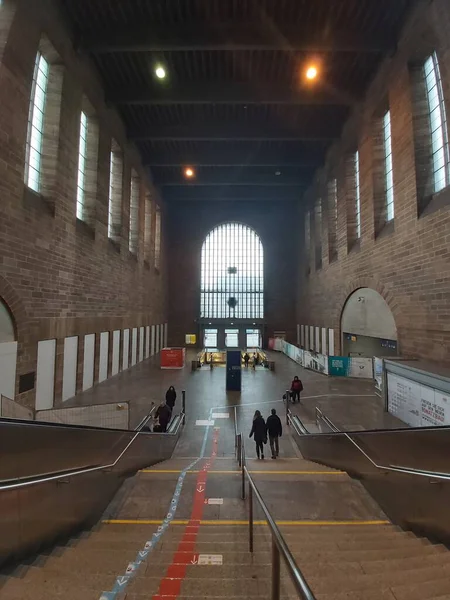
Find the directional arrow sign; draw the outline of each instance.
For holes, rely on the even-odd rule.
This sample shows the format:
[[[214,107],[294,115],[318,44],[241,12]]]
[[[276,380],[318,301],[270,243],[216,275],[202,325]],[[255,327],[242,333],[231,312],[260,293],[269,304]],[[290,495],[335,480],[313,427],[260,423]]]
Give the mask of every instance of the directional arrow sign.
[[[192,560],[191,559],[191,564],[193,564],[194,565],[198,563],[197,557],[195,554]]]
[[[201,493],[205,491],[205,488],[202,486],[200,486],[197,488],[197,492]]]
[[[117,577],[117,583],[119,586],[123,586],[128,582],[129,578],[127,576]]]

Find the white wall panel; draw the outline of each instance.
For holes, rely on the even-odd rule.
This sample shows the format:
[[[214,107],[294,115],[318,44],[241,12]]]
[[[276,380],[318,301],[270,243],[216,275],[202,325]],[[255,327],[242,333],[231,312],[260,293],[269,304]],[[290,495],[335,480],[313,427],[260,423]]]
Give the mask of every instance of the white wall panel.
[[[335,354],[334,335],[334,329],[329,329],[328,333],[329,343],[329,354],[330,356],[334,356]]]
[[[124,370],[128,369],[129,365],[129,354],[130,330],[126,328],[123,332],[123,355],[122,364],[123,370]]]
[[[15,399],[15,386],[17,357],[17,342],[5,342],[0,344],[0,393],[13,400]]]
[[[155,345],[156,339],[156,330],[155,325],[152,325],[151,328],[151,356],[153,356],[155,354],[156,350],[156,343]]]
[[[99,382],[106,380],[108,376],[108,362],[109,340],[109,332],[102,332],[100,335],[100,342],[99,365]]]
[[[112,353],[112,373],[111,371],[112,376],[118,374],[119,370],[120,348],[120,330],[114,330],[113,333],[113,339],[112,344],[113,342]]]
[[[321,350],[323,355],[328,355],[327,340],[327,330],[326,328],[322,328],[322,348]]]
[[[132,366],[136,365],[137,359],[137,335],[138,331],[137,328],[133,328],[132,331],[131,355],[131,366]]]
[[[305,350],[309,350],[309,326],[305,326]]]
[[[139,357],[138,359],[140,363],[144,358],[144,334],[145,330],[144,327],[140,327],[139,330]]]
[[[160,329],[158,324],[156,327],[155,325],[155,352],[158,353],[159,353],[159,333]]]
[[[94,379],[94,372],[95,350],[95,334],[89,334],[84,336],[84,346],[83,369],[83,378],[82,389],[83,391],[89,389],[93,387]]]
[[[37,361],[36,399],[36,410],[52,409],[54,402],[54,389],[55,369],[56,347],[56,340],[45,340],[38,342]]]
[[[62,396],[62,400],[63,402],[73,397],[76,393],[77,362],[78,337],[71,337],[65,338],[64,343],[63,379]]]
[[[300,342],[302,347],[306,346],[305,345],[305,326],[303,325],[301,325],[301,338]]]
[[[320,351],[320,329],[319,327],[315,327],[315,351],[319,353]]]
[[[309,350],[314,350],[314,326],[310,326],[309,329]]]
[[[150,326],[146,326],[145,331],[145,358],[148,359],[150,355]]]

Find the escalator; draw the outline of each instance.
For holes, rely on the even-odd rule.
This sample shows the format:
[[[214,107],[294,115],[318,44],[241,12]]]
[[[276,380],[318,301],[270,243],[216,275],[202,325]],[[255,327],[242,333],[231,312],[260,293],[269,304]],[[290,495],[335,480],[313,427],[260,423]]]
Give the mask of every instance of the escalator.
[[[450,515],[448,509],[450,498],[450,427],[441,427],[356,431],[342,431],[317,408],[316,421],[319,433],[310,433],[298,416],[288,411],[288,418],[294,438],[304,458],[346,472],[352,477],[359,480],[393,523],[434,540],[450,545]]]
[[[0,531],[0,566],[16,561],[31,553],[35,553],[80,529],[90,527],[97,521],[110,501],[126,479],[141,469],[167,459],[171,457],[181,433],[185,418],[184,412],[173,417],[167,433],[150,433],[145,429],[152,416],[154,408],[133,431],[4,419],[0,419]]]

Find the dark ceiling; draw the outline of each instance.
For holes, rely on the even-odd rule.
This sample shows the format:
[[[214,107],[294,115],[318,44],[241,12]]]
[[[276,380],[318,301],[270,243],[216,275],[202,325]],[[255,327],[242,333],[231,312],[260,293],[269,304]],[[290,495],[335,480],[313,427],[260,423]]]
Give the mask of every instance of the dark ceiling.
[[[77,47],[91,56],[102,77],[108,101],[117,106],[127,127],[129,138],[135,141],[155,183],[159,186],[166,201],[186,200],[299,199],[311,180],[316,168],[322,165],[327,148],[339,135],[353,103],[361,99],[383,57],[394,49],[399,31],[407,13],[416,0],[60,0],[71,24]],[[307,85],[303,76],[306,66],[312,62],[320,66],[318,81]],[[154,73],[156,64],[162,64],[168,73],[165,81],[158,80]],[[184,166],[193,166],[196,174],[194,181],[186,181],[182,171]]]

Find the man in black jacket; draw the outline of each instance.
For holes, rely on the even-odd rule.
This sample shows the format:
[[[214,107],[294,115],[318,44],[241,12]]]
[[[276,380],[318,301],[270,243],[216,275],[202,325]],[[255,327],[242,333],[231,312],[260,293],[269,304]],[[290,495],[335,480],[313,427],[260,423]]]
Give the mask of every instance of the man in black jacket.
[[[277,415],[275,409],[271,409],[271,416],[269,416],[266,422],[267,429],[269,437],[270,446],[272,454],[272,459],[276,459],[279,454],[279,439],[282,435],[282,426],[280,418]]]

